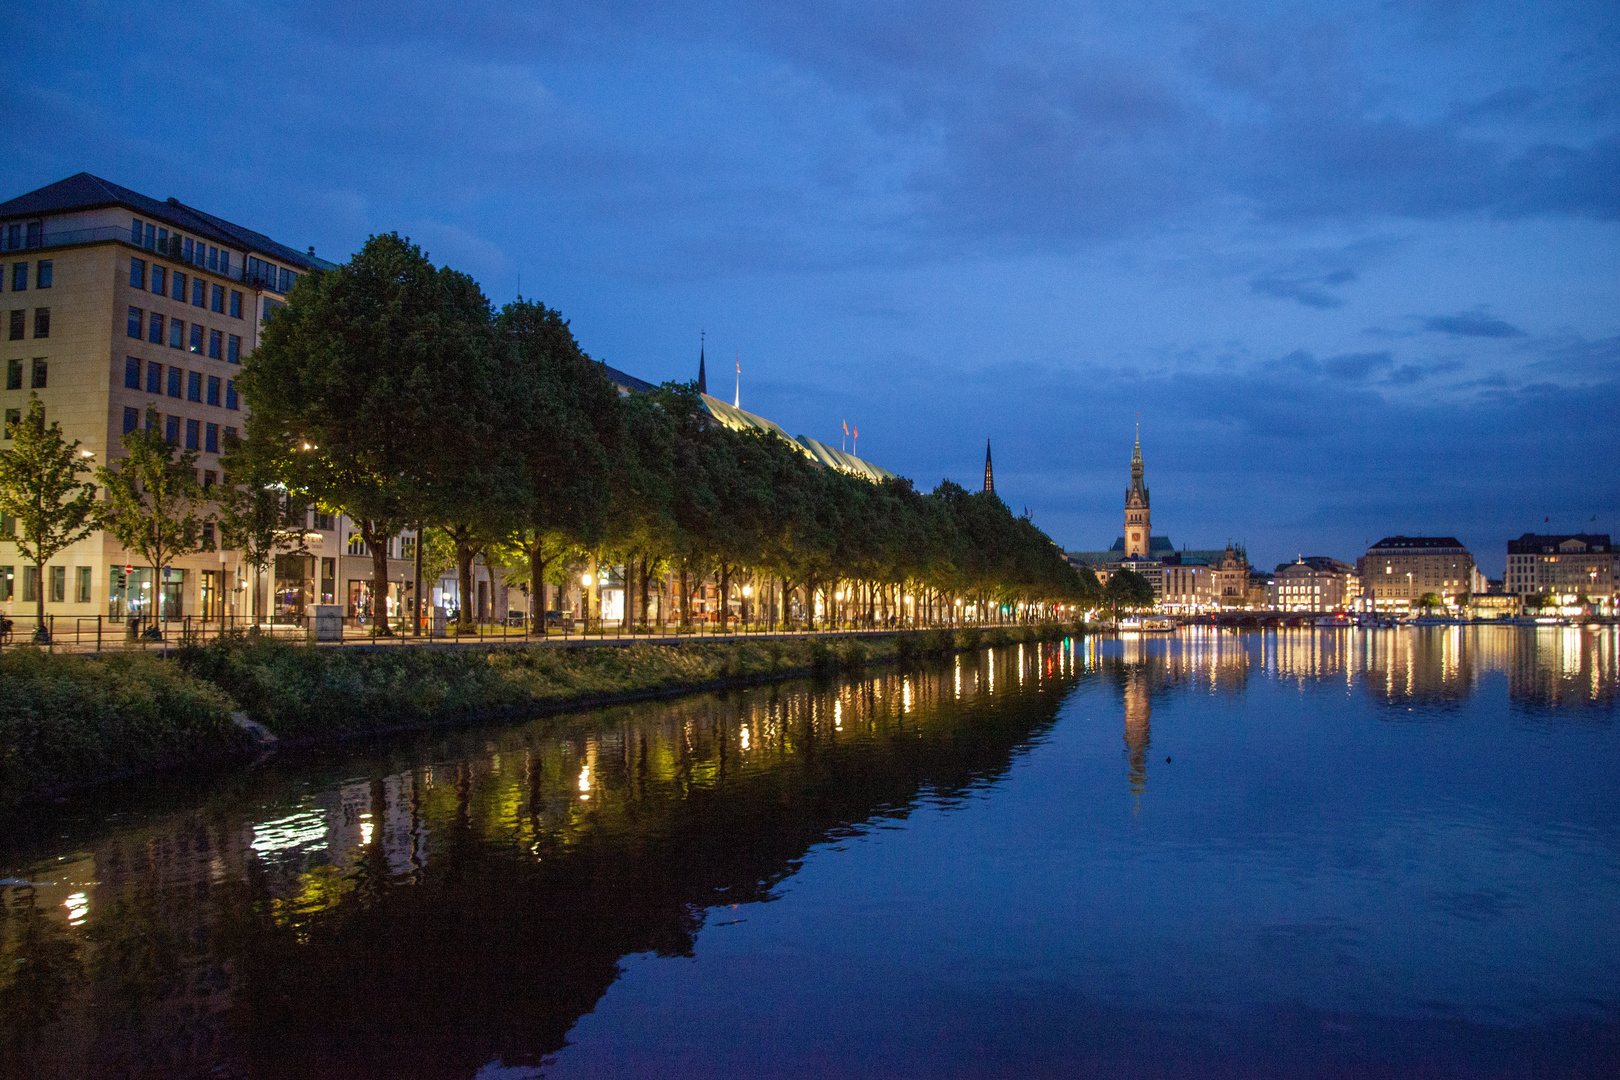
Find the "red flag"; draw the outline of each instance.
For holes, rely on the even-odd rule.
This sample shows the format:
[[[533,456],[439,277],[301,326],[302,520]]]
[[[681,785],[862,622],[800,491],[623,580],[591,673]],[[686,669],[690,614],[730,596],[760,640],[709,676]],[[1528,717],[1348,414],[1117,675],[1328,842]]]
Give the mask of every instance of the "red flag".
[[[858,439],[858,426],[853,429],[853,438]]]

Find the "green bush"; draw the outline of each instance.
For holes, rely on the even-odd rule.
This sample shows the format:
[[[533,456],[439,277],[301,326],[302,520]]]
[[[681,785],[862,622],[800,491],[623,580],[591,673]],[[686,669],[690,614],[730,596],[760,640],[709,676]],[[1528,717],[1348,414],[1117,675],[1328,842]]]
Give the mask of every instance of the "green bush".
[[[104,654],[95,658],[48,654],[27,646],[3,651],[0,661],[0,803],[10,803],[54,789],[106,780],[116,775],[244,746],[249,738],[230,723],[231,699],[217,687],[191,676],[172,663],[141,653]]]

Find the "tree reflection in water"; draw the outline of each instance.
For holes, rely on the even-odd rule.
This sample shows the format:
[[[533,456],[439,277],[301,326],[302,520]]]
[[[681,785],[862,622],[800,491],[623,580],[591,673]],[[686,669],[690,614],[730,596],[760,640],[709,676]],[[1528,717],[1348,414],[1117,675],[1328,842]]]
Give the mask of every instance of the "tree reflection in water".
[[[0,939],[5,1071],[14,1075],[467,1076],[488,1062],[539,1063],[616,979],[626,954],[690,955],[710,909],[767,900],[813,845],[907,815],[922,795],[951,799],[1001,776],[1018,750],[1050,725],[1077,668],[1074,643],[970,655],[940,665],[834,684],[792,684],[742,693],[635,706],[415,741],[373,760],[283,766],[245,790],[233,784],[179,813],[90,836],[76,856],[50,859],[50,886],[12,886]],[[86,925],[71,928],[57,917],[69,889],[88,896]]]

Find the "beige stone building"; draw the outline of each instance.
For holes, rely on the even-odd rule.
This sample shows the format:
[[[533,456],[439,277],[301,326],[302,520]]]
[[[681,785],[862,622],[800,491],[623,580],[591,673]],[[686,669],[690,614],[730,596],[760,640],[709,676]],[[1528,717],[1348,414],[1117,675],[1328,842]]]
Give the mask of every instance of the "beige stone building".
[[[1562,603],[1577,603],[1582,596],[1595,603],[1612,606],[1616,592],[1616,556],[1609,534],[1565,534],[1545,535],[1526,533],[1516,540],[1508,541],[1504,592],[1519,595],[1552,595]]]
[[[243,431],[245,407],[235,385],[241,362],[257,345],[261,325],[301,273],[330,263],[172,199],[163,202],[83,173],[0,204],[0,300],[6,380],[0,399],[8,426],[26,411],[30,392],[39,394],[48,422],[57,421],[98,465],[120,455],[122,435],[138,425],[158,427],[172,441],[197,452],[199,479],[207,486],[221,481],[219,458],[227,434]],[[164,614],[171,618],[293,614],[318,601],[346,604],[357,580],[370,581],[370,561],[349,542],[341,519],[311,517],[309,560],[280,560],[257,586],[235,553],[214,546],[176,560],[167,580],[154,583],[153,572],[107,534],[97,533],[58,554],[38,582],[4,529],[0,539],[0,610],[26,620],[33,615],[35,589],[44,589],[47,614],[62,620]],[[390,563],[390,580],[409,581],[410,563]]]
[[[1267,605],[1277,611],[1330,613],[1352,610],[1363,590],[1355,566],[1325,556],[1301,557],[1296,562],[1279,565],[1267,588]]]
[[[1384,538],[1372,546],[1361,561],[1363,594],[1375,610],[1410,610],[1423,595],[1432,593],[1447,602],[1474,590],[1477,577],[1473,557],[1455,537],[1410,537],[1398,535]]]

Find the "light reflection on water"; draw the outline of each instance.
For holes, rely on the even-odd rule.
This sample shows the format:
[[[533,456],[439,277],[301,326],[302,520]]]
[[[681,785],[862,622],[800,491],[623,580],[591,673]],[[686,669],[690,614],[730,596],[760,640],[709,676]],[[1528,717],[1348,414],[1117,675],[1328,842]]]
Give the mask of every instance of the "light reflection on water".
[[[178,1074],[468,1076],[493,1063],[577,1074],[962,1074],[1091,1071],[1295,1074],[1300,1056],[1351,1076],[1366,1063],[1505,1075],[1612,1060],[1618,1034],[1620,857],[1616,836],[1615,630],[1427,628],[1234,633],[1211,630],[1017,647],[826,685],[797,684],[414,739],[282,766],[199,793],[170,791],[115,823],[85,807],[65,840],[15,840],[44,820],[21,821],[0,856],[0,1059],[19,1073],[117,1074],[121,1061],[146,1060]],[[836,1027],[793,1033],[782,1018],[804,1015]]]

